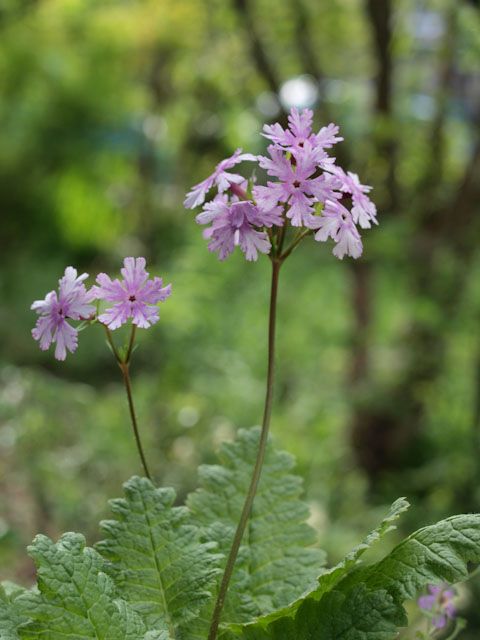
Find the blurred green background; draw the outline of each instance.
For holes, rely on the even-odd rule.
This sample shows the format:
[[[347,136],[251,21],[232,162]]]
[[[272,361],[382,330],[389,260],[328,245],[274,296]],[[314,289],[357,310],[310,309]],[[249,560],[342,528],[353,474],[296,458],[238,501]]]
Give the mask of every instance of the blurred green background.
[[[28,306],[54,287],[67,264],[92,273],[117,271],[125,255],[145,255],[154,273],[173,283],[174,294],[161,308],[161,322],[148,332],[141,331],[132,373],[140,422],[150,462],[159,483],[175,486],[180,499],[195,486],[197,464],[212,460],[218,443],[260,420],[264,393],[266,321],[269,280],[268,260],[247,264],[239,251],[222,264],[208,251],[193,214],[182,209],[183,194],[237,147],[259,154],[267,143],[258,133],[265,122],[284,121],[290,106],[315,108],[316,125],[338,122],[346,141],[336,148],[336,158],[374,188],[381,226],[365,233],[365,254],[359,262],[335,260],[329,246],[308,241],[290,258],[283,271],[279,307],[278,383],[272,429],[279,444],[296,454],[322,544],[335,562],[375,522],[386,504],[405,494],[415,505],[403,522],[403,533],[447,515],[480,508],[480,142],[480,9],[478,1],[436,0],[0,0],[0,193],[2,213],[0,237],[0,576],[28,584],[34,573],[24,548],[38,531],[55,537],[65,530],[83,530],[91,543],[98,537],[97,521],[108,513],[106,499],[120,495],[122,481],[140,470],[118,371],[99,327],[83,332],[78,352],[61,364],[40,350],[29,334],[36,318]],[[480,585],[472,584],[461,595],[470,626],[461,638],[478,638]]]

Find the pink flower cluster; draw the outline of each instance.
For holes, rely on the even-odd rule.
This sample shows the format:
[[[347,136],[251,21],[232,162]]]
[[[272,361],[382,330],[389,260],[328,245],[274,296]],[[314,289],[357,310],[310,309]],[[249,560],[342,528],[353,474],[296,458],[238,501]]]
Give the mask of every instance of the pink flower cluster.
[[[270,230],[274,227],[289,226],[311,230],[317,242],[332,239],[335,243],[333,254],[341,259],[346,255],[357,258],[362,254],[363,246],[358,227],[365,229],[377,223],[375,205],[368,196],[371,187],[362,184],[356,174],[344,171],[326,151],[342,140],[338,126],[331,124],[314,133],[312,129],[313,112],[307,109],[300,112],[293,108],[288,119],[288,128],[284,129],[280,124],[266,125],[262,135],[269,140],[268,156],[253,156],[237,150],[232,157],[222,161],[211,176],[197,185],[188,193],[184,203],[185,207],[192,208],[203,205],[203,211],[195,218],[199,224],[211,224],[203,234],[209,241],[209,250],[217,252],[222,261],[239,245],[247,260],[257,260],[258,252],[267,254],[271,251]],[[254,184],[251,195],[248,191],[249,183],[238,174],[228,171],[244,160],[257,162],[269,178],[264,186]],[[216,193],[211,201],[205,203],[208,193],[216,187]]]
[[[157,303],[165,301],[171,293],[171,285],[163,286],[163,280],[158,277],[149,280],[149,274],[145,269],[146,263],[144,258],[124,258],[124,265],[121,270],[122,280],[112,279],[105,273],[100,273],[96,279],[97,284],[88,291],[84,283],[89,274],[77,275],[77,270],[70,266],[65,269],[65,274],[59,281],[59,290],[49,292],[44,299],[35,301],[30,307],[40,315],[32,332],[33,338],[38,341],[41,350],[47,350],[52,343],[56,343],[55,358],[59,360],[65,360],[68,351],[72,353],[76,351],[78,340],[78,328],[71,325],[71,321],[90,321],[97,320],[113,331],[131,319],[133,324],[141,328],[148,328],[159,320]],[[107,303],[107,308],[97,317],[98,304],[94,305],[95,301]]]

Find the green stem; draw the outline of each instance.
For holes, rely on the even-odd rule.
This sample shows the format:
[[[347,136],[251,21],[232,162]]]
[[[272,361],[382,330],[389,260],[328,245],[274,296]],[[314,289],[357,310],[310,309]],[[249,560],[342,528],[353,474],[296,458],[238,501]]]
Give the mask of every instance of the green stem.
[[[133,397],[129,372],[129,366],[128,362],[119,363],[123,378],[128,401],[131,422],[137,447],[146,477],[152,481],[152,477],[149,471],[142,445],[139,432],[135,409],[133,401]]]
[[[138,451],[146,477],[151,480],[153,480],[148,468],[140,437],[134,404],[129,371],[129,365],[135,341],[136,327],[133,323],[132,327],[129,344],[124,361],[121,357],[114,343],[111,331],[106,325],[102,325],[106,332],[107,339],[120,369],[121,370],[127,397],[132,427]]]
[[[257,456],[249,488],[226,564],[212,617],[208,640],[216,640],[222,611],[238,553],[243,536],[249,519],[252,506],[257,489],[265,456],[272,409],[274,382],[276,315],[279,274],[282,261],[277,258],[272,258],[272,270],[268,338],[268,359],[266,393],[262,426]]]

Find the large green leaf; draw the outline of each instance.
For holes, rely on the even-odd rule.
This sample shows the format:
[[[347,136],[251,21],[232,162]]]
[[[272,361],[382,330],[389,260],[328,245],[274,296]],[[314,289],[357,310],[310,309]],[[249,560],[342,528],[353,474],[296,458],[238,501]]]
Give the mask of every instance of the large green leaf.
[[[286,615],[268,619],[264,618],[242,627],[238,625],[230,628],[248,640],[297,640],[307,638],[318,640],[392,640],[398,632],[398,628],[407,624],[407,619],[403,604],[405,600],[413,598],[430,583],[457,582],[468,577],[467,562],[480,562],[480,514],[456,516],[419,530],[404,541],[382,560],[371,565],[353,567],[337,580],[326,585],[320,582],[319,589],[311,592],[298,602],[296,608],[288,611]]]
[[[172,637],[196,615],[201,607],[211,596],[210,589],[219,571],[220,556],[212,551],[217,546],[214,542],[200,543],[199,528],[190,522],[188,509],[184,507],[174,507],[175,493],[172,489],[156,489],[147,478],[134,477],[124,485],[125,499],[112,500],[110,504],[116,519],[102,522],[101,527],[107,538],[96,545],[96,549],[111,562],[111,571],[121,596],[127,600],[141,616],[149,628],[156,628],[165,622]]]
[[[307,505],[301,500],[302,480],[291,473],[294,463],[293,456],[276,450],[269,444],[261,478],[251,515],[240,550],[224,609],[224,620],[241,622],[286,605],[306,590],[314,581],[324,563],[325,553],[311,546],[315,543],[315,532],[305,523],[310,514]],[[200,467],[200,489],[189,496],[187,503],[197,521],[204,529],[206,538],[217,543],[220,551],[227,556],[247,492],[257,451],[260,431],[255,428],[250,430],[240,430],[235,441],[222,446],[219,455],[221,464]],[[196,629],[190,628],[190,635],[203,638],[211,611],[211,603],[202,610]]]
[[[365,552],[384,536],[395,528],[395,521],[409,508],[409,504],[404,498],[400,498],[392,504],[389,511],[377,528],[371,531],[360,544],[355,547],[340,563],[328,570],[324,570],[310,590],[303,593],[301,597],[290,603],[285,607],[276,610],[257,619],[258,624],[265,627],[270,623],[280,618],[293,617],[298,609],[307,598],[320,599],[324,593],[331,591],[338,582],[347,575],[352,568],[356,566]]]
[[[15,604],[30,621],[19,627],[19,637],[26,640],[63,640],[70,638],[77,640],[91,639],[102,640],[160,640],[165,634],[155,632],[148,634],[144,624],[140,617],[124,600],[118,599],[112,580],[103,572],[104,562],[100,555],[92,549],[85,546],[85,539],[81,534],[67,533],[56,544],[44,535],[37,536],[28,550],[37,564],[38,580],[38,591],[26,592],[16,598]]]

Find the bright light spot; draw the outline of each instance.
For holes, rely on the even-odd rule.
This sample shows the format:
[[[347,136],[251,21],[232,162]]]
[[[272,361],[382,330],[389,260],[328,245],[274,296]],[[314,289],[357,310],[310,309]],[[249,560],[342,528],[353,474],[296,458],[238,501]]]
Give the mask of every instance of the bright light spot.
[[[280,90],[279,95],[282,106],[289,111],[292,107],[296,107],[300,109],[314,106],[318,99],[319,92],[317,83],[313,77],[308,75],[302,75],[287,81],[283,84]]]

